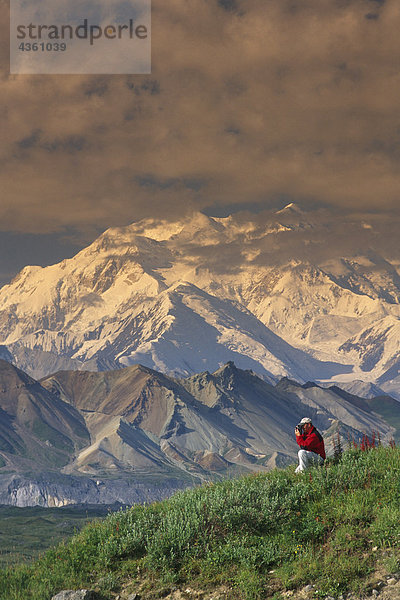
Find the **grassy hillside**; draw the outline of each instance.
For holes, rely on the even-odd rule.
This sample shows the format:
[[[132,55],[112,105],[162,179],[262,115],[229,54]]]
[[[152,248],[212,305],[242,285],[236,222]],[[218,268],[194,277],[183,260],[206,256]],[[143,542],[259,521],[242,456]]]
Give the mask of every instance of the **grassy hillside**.
[[[203,589],[207,598],[207,590],[223,586],[225,598],[254,600],[272,597],[277,600],[285,590],[299,588],[310,583],[315,584],[314,597],[337,596],[342,592],[352,590],[358,592],[373,581],[375,571],[392,573],[400,570],[398,549],[400,538],[400,450],[396,448],[380,448],[362,452],[354,448],[345,453],[338,464],[331,463],[296,476],[293,467],[192,489],[177,494],[169,500],[114,513],[104,520],[92,522],[69,542],[49,551],[31,566],[20,566],[0,572],[0,598],[10,600],[47,600],[59,590],[86,587],[99,590],[103,599],[113,598],[117,592],[123,599],[131,591],[139,591],[142,599],[161,598],[172,589]]]

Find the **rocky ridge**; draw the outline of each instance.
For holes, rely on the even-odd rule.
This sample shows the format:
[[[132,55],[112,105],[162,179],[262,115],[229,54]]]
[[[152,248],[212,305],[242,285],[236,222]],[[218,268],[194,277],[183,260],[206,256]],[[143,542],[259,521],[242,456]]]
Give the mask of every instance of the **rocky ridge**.
[[[336,387],[323,388],[311,381],[303,385],[284,377],[277,385],[269,384],[249,370],[238,369],[232,362],[212,373],[206,372],[182,379],[162,374],[141,365],[106,372],[62,371],[37,382],[6,361],[0,361],[0,408],[2,415],[0,458],[0,502],[20,506],[60,506],[73,503],[133,503],[160,499],[181,488],[242,473],[260,472],[295,462],[298,448],[293,435],[294,425],[307,414],[325,437],[328,453],[333,453],[333,445],[340,433],[343,446],[350,439],[360,440],[365,433],[378,432],[384,444],[398,435],[396,427],[400,427],[400,403],[388,397],[364,399]]]

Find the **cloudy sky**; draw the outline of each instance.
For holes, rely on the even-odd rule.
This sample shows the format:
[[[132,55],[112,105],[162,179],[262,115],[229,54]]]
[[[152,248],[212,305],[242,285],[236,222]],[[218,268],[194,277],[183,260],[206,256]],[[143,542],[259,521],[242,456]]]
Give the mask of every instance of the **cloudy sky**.
[[[152,0],[152,75],[66,76],[10,75],[8,42],[9,20],[5,0],[0,0],[2,20],[1,32],[0,159],[0,283],[8,280],[23,264],[49,264],[72,254],[109,226],[124,225],[144,217],[161,216],[172,219],[186,211],[201,210],[221,215],[247,206],[251,209],[282,207],[287,201],[295,201],[306,207],[329,207],[337,215],[369,213],[398,219],[400,185],[400,2],[393,0]]]

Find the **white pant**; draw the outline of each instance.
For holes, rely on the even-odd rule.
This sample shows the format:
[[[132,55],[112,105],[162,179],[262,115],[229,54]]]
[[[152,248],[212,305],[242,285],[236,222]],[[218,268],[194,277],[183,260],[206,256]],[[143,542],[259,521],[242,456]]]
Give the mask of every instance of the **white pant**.
[[[299,465],[295,471],[297,473],[303,471],[309,467],[312,466],[322,465],[324,462],[323,458],[319,455],[313,452],[301,449],[298,451]]]

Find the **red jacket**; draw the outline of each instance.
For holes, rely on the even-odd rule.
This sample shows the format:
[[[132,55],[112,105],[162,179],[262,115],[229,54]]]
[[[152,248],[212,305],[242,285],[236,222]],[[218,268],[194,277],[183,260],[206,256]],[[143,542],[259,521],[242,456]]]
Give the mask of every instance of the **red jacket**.
[[[304,435],[296,436],[296,440],[301,449],[314,452],[319,455],[324,459],[326,458],[324,443],[324,441],[320,433],[319,433],[314,426],[313,428],[308,434],[304,433]]]

